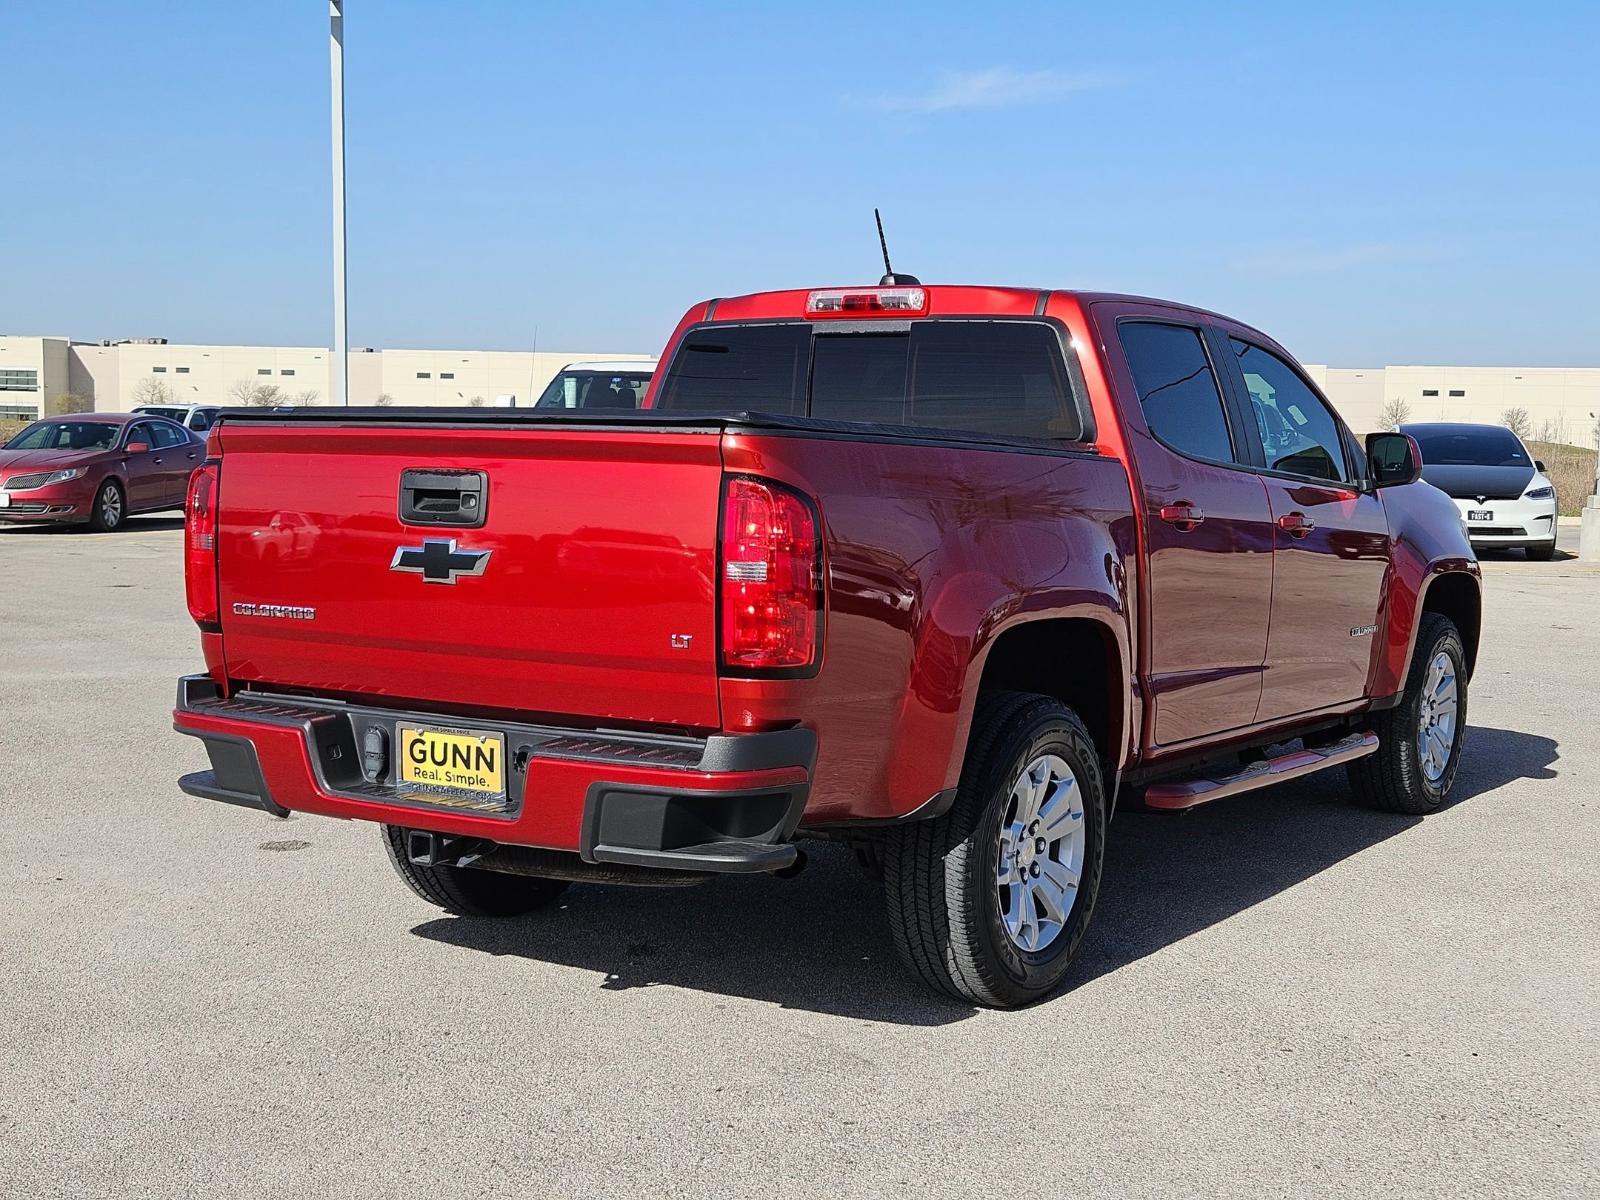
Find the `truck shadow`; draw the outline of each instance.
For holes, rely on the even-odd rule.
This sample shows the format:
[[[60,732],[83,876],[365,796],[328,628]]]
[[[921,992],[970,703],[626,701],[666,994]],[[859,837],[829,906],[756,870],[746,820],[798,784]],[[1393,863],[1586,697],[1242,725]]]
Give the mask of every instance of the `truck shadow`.
[[[447,945],[595,971],[606,991],[665,985],[859,1019],[932,1027],[967,1019],[979,1010],[931,994],[911,979],[897,961],[883,915],[878,886],[862,872],[847,848],[813,842],[809,868],[794,880],[732,879],[685,889],[573,887],[556,910],[508,923],[442,917],[415,927],[414,934]],[[1175,816],[1125,812],[1113,822],[1097,915],[1067,985],[1068,991],[1132,963],[1262,902],[1372,846],[1404,833],[1421,819],[1356,809],[1346,798],[1343,772],[1332,772]],[[1558,744],[1548,737],[1474,726],[1452,804],[1432,819],[1448,820],[1473,798],[1517,780],[1554,778]]]

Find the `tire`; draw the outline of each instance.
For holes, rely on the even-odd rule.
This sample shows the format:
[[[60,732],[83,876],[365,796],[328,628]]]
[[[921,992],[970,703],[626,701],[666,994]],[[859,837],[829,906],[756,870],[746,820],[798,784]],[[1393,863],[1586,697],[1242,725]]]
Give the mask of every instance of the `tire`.
[[[1000,693],[980,699],[956,800],[946,816],[893,830],[883,845],[886,905],[896,949],[913,974],[929,986],[966,1003],[999,1008],[1016,1008],[1042,998],[1060,984],[1077,952],[1090,919],[1101,880],[1106,816],[1105,794],[1098,752],[1083,723],[1068,707],[1040,694]],[[1026,800],[1024,781],[1028,766],[1052,760],[1069,770],[1076,792],[1047,765],[1046,783],[1036,789],[1043,813],[1057,813],[1054,827],[1073,831],[1038,854],[1039,838],[1016,836],[1016,805]],[[1027,948],[1027,925],[1020,936],[1008,923],[1025,911],[1033,917],[1036,948]],[[1056,904],[1066,920],[1051,920],[1046,887],[1071,900]],[[1067,858],[1078,867],[1076,888],[1061,888],[1055,881],[1071,875],[1061,870]],[[1082,808],[1075,820],[1062,824],[1075,802]],[[1033,830],[1047,832],[1052,823],[1040,816]],[[1013,882],[1019,870],[1034,882]],[[1002,877],[1001,866],[1008,861],[1010,875]]]
[[[384,844],[392,865],[413,892],[426,901],[455,915],[470,917],[515,917],[542,908],[557,898],[569,885],[565,881],[449,866],[425,866],[411,862],[405,849],[406,829],[393,825],[383,825]]]
[[[127,514],[126,497],[116,480],[106,480],[96,492],[87,528],[95,532],[111,532],[122,526]]]
[[[1376,752],[1347,766],[1347,772],[1355,799],[1365,806],[1393,813],[1424,815],[1438,809],[1450,792],[1458,768],[1466,730],[1468,687],[1465,652],[1458,631],[1449,619],[1437,613],[1425,613],[1422,617],[1404,692],[1398,705],[1375,715],[1373,727],[1380,743]],[[1447,658],[1455,679],[1455,706],[1445,743],[1449,748],[1443,766],[1437,769],[1424,758],[1424,696],[1432,665],[1441,654]]]
[[[1547,562],[1553,559],[1557,543],[1553,540],[1547,543],[1539,544],[1531,544],[1525,547],[1526,558],[1530,561]]]

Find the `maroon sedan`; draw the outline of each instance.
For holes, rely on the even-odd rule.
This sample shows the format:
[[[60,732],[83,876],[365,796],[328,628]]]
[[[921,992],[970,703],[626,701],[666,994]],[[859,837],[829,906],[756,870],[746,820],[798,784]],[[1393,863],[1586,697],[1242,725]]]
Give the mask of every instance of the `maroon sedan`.
[[[204,459],[203,442],[174,421],[136,414],[104,413],[51,418],[32,423],[0,447],[0,522],[80,524],[103,532],[119,527],[127,515],[182,508],[189,473]]]

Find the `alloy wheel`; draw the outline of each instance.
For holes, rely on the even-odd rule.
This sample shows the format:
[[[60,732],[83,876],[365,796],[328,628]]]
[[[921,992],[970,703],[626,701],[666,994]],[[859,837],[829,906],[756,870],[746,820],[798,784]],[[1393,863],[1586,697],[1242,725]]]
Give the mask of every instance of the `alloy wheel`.
[[[1059,755],[1045,754],[1030,760],[1015,781],[1001,821],[997,870],[997,887],[1004,926],[1011,941],[1022,951],[1039,952],[1052,944],[1065,927],[1075,904],[1085,856],[1086,826],[1082,792],[1070,767]]]
[[[1444,776],[1454,750],[1458,703],[1458,683],[1454,663],[1448,654],[1442,650],[1435,654],[1427,669],[1420,698],[1418,725],[1418,745],[1421,770],[1429,783],[1437,785]]]

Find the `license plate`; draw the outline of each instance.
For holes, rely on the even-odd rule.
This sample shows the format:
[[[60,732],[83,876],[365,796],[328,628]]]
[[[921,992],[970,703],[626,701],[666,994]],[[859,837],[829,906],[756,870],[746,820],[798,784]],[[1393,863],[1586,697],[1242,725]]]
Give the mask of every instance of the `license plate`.
[[[1492,510],[1468,510],[1466,519],[1470,522],[1491,522],[1494,517]]]
[[[6,508],[10,506],[12,500],[8,492],[0,492],[0,508]]]
[[[504,770],[505,744],[503,734],[424,726],[400,725],[399,779],[402,784],[412,784],[501,796],[505,794]]]

